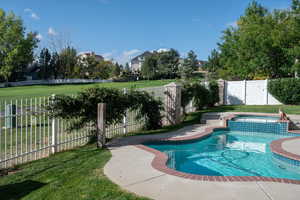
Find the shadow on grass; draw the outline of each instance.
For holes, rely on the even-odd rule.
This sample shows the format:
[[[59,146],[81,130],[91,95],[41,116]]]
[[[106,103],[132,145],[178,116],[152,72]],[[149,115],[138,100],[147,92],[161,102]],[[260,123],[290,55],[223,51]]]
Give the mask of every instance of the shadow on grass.
[[[15,183],[2,186],[0,186],[0,189],[1,199],[10,200],[15,200],[19,199],[40,188],[46,185],[47,184],[35,181],[29,180],[27,180],[19,183]]]

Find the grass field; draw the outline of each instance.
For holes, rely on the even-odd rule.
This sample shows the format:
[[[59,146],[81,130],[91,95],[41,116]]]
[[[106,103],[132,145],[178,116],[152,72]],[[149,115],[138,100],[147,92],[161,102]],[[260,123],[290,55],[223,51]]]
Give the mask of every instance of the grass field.
[[[175,81],[177,81],[173,79],[167,80],[159,80],[147,81],[125,82],[100,83],[94,84],[80,84],[58,85],[44,85],[30,86],[14,87],[4,88],[0,88],[0,100],[4,101],[5,100],[15,99],[20,98],[25,98],[45,96],[49,96],[53,94],[75,94],[87,88],[94,87],[110,87],[122,89],[123,88],[140,88],[153,87],[162,86]]]
[[[94,143],[93,145],[89,145],[69,151],[56,154],[56,155],[24,165],[20,166],[16,173],[6,176],[0,178],[0,191],[1,199],[18,199],[39,200],[43,199],[60,200],[90,199],[113,200],[139,200],[146,199],[124,191],[110,181],[103,173],[103,168],[106,162],[110,159],[111,155],[108,150],[100,150],[96,149]]]

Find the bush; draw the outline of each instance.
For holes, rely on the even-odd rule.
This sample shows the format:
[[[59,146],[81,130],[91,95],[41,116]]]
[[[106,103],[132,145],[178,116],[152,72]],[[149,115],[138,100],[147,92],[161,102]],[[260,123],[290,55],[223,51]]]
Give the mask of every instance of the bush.
[[[193,100],[194,95],[194,91],[193,84],[186,82],[185,81],[182,85],[181,96],[181,104],[182,108],[185,108],[189,103],[189,102]]]
[[[97,120],[97,107],[98,103],[106,103],[106,125],[120,123],[125,115],[127,110],[137,110],[138,114],[136,120],[146,119],[146,123],[145,127],[147,130],[160,128],[162,125],[162,119],[161,112],[163,108],[161,101],[156,99],[144,91],[136,91],[132,90],[125,94],[121,90],[112,88],[102,88],[90,88],[85,90],[74,97],[66,96],[64,95],[56,96],[53,101],[47,108],[51,113],[52,117],[60,117],[64,119],[71,119],[71,125],[70,130],[74,130],[82,128],[92,122],[96,128]]]
[[[183,83],[182,91],[181,104],[184,114],[186,114],[185,111],[185,107],[187,106],[189,102],[193,100],[197,110],[203,109],[205,107],[210,107],[215,105],[215,103],[219,102],[219,88],[217,82],[210,82],[208,88],[210,89],[208,89],[203,85],[200,83]]]
[[[268,85],[268,89],[271,94],[278,100],[282,103],[287,104],[295,105],[299,105],[300,103],[300,79],[294,78],[288,78],[284,79],[281,79],[271,80]]]
[[[198,83],[196,85],[195,83],[193,87],[194,93],[194,103],[196,107],[197,110],[200,110],[204,108],[204,107],[208,107],[210,103],[210,91],[204,86]]]
[[[219,87],[217,82],[215,81],[211,81],[209,84],[210,99],[209,102],[210,100],[209,105],[211,107],[215,105],[215,104],[219,102],[220,98],[219,97]]]

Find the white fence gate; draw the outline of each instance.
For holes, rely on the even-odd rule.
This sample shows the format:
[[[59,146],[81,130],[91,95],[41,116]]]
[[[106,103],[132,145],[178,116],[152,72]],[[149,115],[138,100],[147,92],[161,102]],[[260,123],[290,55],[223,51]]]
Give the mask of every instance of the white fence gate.
[[[226,81],[225,84],[225,97],[224,95],[226,105],[275,105],[282,104],[272,96],[268,91],[268,80],[258,80],[248,81],[244,80],[246,81]]]

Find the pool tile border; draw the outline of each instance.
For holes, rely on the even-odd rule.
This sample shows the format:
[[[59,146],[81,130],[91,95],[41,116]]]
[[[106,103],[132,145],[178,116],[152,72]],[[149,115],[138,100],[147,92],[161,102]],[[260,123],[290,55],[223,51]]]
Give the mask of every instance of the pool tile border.
[[[146,146],[141,144],[133,145],[138,148],[154,154],[155,156],[151,163],[152,167],[158,170],[167,174],[187,179],[202,181],[223,182],[256,182],[260,181],[265,182],[271,182],[293,184],[300,184],[300,180],[296,180],[280,178],[263,177],[255,176],[215,176],[199,175],[181,172],[170,168],[167,166],[168,156],[164,153],[152,148]],[[233,118],[238,114],[231,114],[223,118],[223,126],[217,126],[205,128],[206,129],[202,132],[191,136],[174,138],[164,139],[150,140],[153,141],[188,141],[197,139],[202,139],[212,134],[215,129],[222,129],[227,128],[227,121]],[[282,148],[282,144],[286,141],[300,138],[300,132],[295,131],[287,131],[295,134],[299,134],[299,137],[287,138],[281,139],[273,141],[270,146],[272,152],[283,157],[294,160],[300,161],[300,156],[286,151]],[[263,114],[257,113],[257,115],[261,115],[274,116],[274,114]],[[289,122],[287,121],[279,121],[282,122]]]

